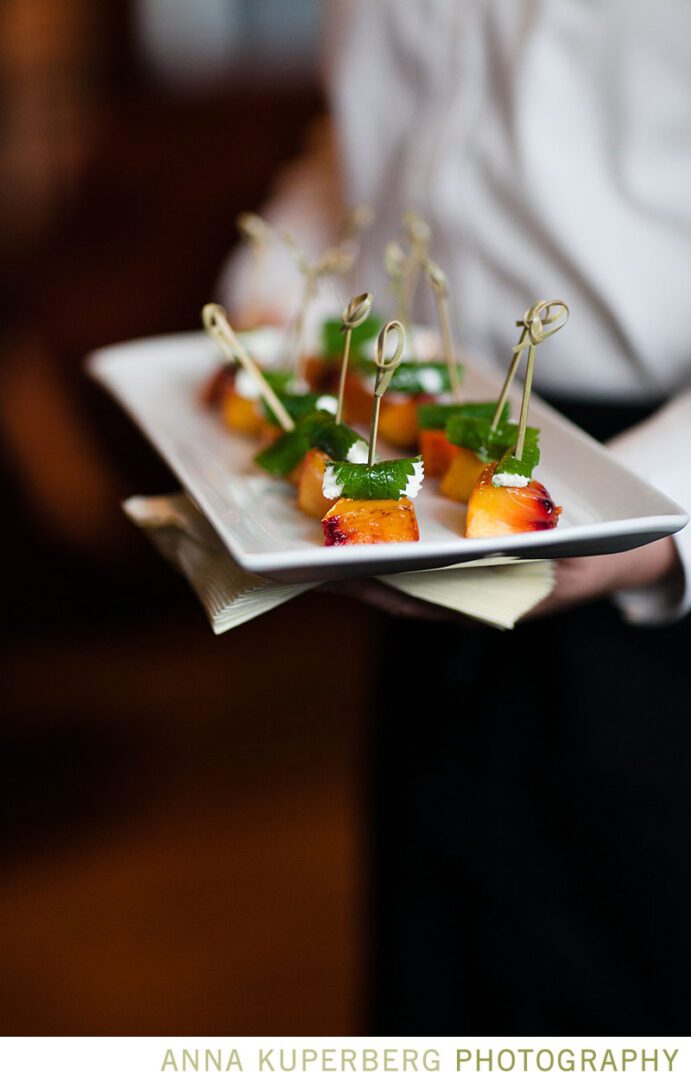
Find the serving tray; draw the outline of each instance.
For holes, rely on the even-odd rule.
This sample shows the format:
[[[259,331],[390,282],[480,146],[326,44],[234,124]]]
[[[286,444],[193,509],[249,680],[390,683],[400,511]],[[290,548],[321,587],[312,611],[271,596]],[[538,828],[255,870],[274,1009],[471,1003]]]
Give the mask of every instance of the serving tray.
[[[495,538],[463,538],[465,508],[437,495],[437,481],[426,481],[415,505],[420,529],[420,542],[324,548],[320,523],[300,513],[296,506],[294,489],[261,473],[253,463],[256,442],[229,432],[214,413],[200,403],[200,388],[220,361],[216,346],[203,332],[148,338],[104,348],[92,354],[86,363],[92,376],[108,389],[157,449],[240,565],[253,573],[284,582],[319,581],[432,569],[500,555],[537,559],[608,553],[634,548],[680,530],[688,520],[686,513],[667,497],[624,467],[610,452],[533,395],[529,422],[541,428],[542,461],[536,474],[563,509],[557,529]],[[467,370],[463,386],[466,400],[490,400],[497,397],[500,381],[485,370]],[[513,394],[513,414],[517,415],[521,387]]]

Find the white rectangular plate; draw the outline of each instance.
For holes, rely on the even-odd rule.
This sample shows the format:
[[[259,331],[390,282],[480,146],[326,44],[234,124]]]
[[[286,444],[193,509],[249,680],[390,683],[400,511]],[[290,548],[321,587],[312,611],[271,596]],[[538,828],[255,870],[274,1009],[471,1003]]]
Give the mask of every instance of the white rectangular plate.
[[[419,542],[324,548],[320,523],[298,512],[292,487],[268,477],[253,465],[256,443],[230,433],[200,401],[200,387],[218,364],[217,348],[202,332],[145,339],[101,349],[88,359],[89,372],[109,390],[149,438],[218,533],[236,560],[247,570],[279,581],[293,582],[369,576],[437,568],[498,555],[535,559],[606,553],[633,548],[680,530],[688,520],[681,508],[621,465],[607,450],[535,397],[531,405],[531,422],[541,428],[542,457],[539,474],[555,501],[564,507],[557,529],[496,538],[470,539],[463,538],[465,509],[437,495],[437,482],[428,480],[416,502],[421,538]],[[467,371],[463,387],[468,400],[490,400],[497,396],[498,380],[484,372]]]

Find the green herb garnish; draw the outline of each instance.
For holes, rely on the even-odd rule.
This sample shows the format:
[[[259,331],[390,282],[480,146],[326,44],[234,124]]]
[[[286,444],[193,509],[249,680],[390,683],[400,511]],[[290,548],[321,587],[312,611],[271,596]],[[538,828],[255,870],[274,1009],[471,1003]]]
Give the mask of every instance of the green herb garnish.
[[[339,359],[343,351],[343,339],[342,328],[343,324],[341,319],[327,319],[322,325],[322,351],[325,358],[330,359]],[[383,319],[376,315],[370,314],[363,323],[356,327],[352,328],[351,347],[351,352],[354,357],[358,355],[365,343],[375,338]]]
[[[338,497],[360,500],[398,500],[403,496],[410,480],[416,473],[416,465],[422,465],[422,457],[384,461],[372,465],[343,462],[328,462],[325,477],[325,484],[333,482],[333,487],[339,489]]]
[[[303,418],[317,411],[319,400],[328,395],[310,392],[303,393],[279,392],[278,397],[291,418],[297,422]],[[278,425],[278,421],[269,405],[263,400],[262,405],[265,416],[270,423]]]
[[[491,421],[485,418],[454,415],[448,420],[445,431],[450,442],[475,452],[482,461],[489,462],[498,460],[504,453],[515,446],[518,432],[518,425],[514,423],[500,423],[496,429],[492,429]],[[530,444],[537,447],[539,436],[539,429],[529,426],[526,430],[526,447]]]
[[[365,439],[358,433],[344,424],[337,424],[331,416],[316,427],[310,437],[311,446],[319,449],[328,455],[331,460],[338,461],[345,461],[354,444],[361,443],[366,451],[368,445]]]
[[[496,407],[496,402],[465,402],[456,404],[452,403],[448,404],[425,403],[418,406],[418,421],[420,429],[444,429],[451,416],[476,417],[492,421]],[[500,422],[508,422],[509,408],[508,402],[504,407]]]
[[[388,392],[407,394],[411,396],[432,395],[451,392],[451,383],[448,368],[444,361],[411,361],[402,361],[394,372],[388,387]],[[376,373],[376,366],[373,361],[360,359],[357,363],[357,368],[363,375],[374,378]],[[459,364],[459,376],[462,376],[462,369]]]
[[[540,457],[540,452],[537,439],[529,439],[529,432],[537,430],[528,428],[521,458],[520,460],[514,456],[515,446],[507,450],[499,459],[495,471],[495,476],[505,474],[519,476],[531,479],[533,471],[539,463]]]
[[[300,463],[310,448],[310,443],[305,433],[297,427],[292,431],[286,432],[280,436],[256,455],[254,460],[257,465],[273,476],[281,478],[288,476]]]
[[[272,475],[282,478],[288,476],[299,464],[307,452],[314,447],[320,449],[332,459],[337,461],[344,460],[354,444],[360,442],[367,445],[363,437],[345,425],[336,423],[332,415],[322,411],[314,411],[298,420],[294,430],[283,434],[256,455],[255,463]]]

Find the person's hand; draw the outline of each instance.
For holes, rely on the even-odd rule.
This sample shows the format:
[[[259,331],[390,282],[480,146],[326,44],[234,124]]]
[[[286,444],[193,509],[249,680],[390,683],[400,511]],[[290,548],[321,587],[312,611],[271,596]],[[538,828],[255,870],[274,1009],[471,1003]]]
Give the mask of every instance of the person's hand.
[[[551,594],[528,613],[524,618],[549,615],[561,610],[624,590],[665,583],[673,590],[676,585],[680,593],[683,586],[682,570],[676,546],[672,538],[668,537],[633,550],[614,554],[556,560],[556,584]]]
[[[392,617],[421,619],[433,622],[447,622],[459,625],[477,625],[476,621],[442,606],[413,598],[375,579],[356,579],[330,582],[320,586],[319,591],[345,596],[366,604]]]

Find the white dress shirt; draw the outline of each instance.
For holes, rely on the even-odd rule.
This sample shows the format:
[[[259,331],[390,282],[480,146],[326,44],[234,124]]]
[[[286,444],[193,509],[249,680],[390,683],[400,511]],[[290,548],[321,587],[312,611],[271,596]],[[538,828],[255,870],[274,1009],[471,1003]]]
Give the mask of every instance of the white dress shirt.
[[[536,389],[574,397],[630,403],[671,399],[653,418],[612,444],[624,461],[687,509],[691,507],[691,4],[686,0],[463,0],[333,0],[328,21],[325,71],[336,135],[336,153],[323,143],[289,172],[267,213],[316,250],[332,238],[340,206],[368,202],[377,214],[364,242],[357,285],[383,297],[386,287],[381,255],[386,241],[400,236],[403,212],[414,208],[432,228],[432,254],[449,275],[458,341],[505,367],[516,335],[515,321],[537,297],[561,297],[569,303],[572,318],[553,346],[537,352]],[[663,622],[691,608],[691,529],[676,537],[688,581],[681,605],[671,602],[663,588],[641,589],[618,597],[627,617],[636,622]],[[296,288],[285,290],[290,261],[281,253],[265,282],[275,307],[276,287],[287,304],[294,302]],[[237,259],[225,276],[224,291],[237,294],[245,269]],[[431,299],[421,290],[416,318],[432,319]]]

